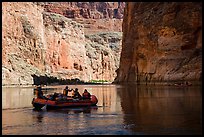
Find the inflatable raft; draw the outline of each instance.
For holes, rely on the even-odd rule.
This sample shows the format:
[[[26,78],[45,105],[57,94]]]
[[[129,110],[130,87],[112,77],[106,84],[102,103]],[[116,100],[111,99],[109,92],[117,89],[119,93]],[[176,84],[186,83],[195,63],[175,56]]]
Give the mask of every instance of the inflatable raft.
[[[71,98],[67,100],[56,100],[54,101],[46,99],[34,98],[33,97],[32,104],[35,109],[40,109],[44,107],[45,105],[46,107],[46,109],[56,109],[60,108],[73,107],[77,107],[92,106],[96,105],[98,102],[98,100],[96,96],[95,95],[91,95],[91,99],[82,100],[76,99]]]

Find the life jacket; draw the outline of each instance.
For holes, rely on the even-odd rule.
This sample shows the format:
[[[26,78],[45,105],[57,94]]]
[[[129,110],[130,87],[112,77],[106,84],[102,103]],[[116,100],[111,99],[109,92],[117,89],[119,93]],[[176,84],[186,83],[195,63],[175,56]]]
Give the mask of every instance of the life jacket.
[[[67,96],[68,94],[68,89],[64,89],[63,92],[63,94]]]

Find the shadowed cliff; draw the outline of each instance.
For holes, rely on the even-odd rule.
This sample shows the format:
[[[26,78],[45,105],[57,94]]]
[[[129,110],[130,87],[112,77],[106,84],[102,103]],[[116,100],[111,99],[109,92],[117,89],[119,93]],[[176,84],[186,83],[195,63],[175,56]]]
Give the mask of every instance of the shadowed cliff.
[[[202,3],[196,2],[148,2],[141,2],[133,3],[129,2],[125,7],[123,25],[123,32],[122,49],[119,69],[117,71],[117,78],[115,79],[115,83],[132,82],[142,83],[180,81],[201,81],[202,73]]]

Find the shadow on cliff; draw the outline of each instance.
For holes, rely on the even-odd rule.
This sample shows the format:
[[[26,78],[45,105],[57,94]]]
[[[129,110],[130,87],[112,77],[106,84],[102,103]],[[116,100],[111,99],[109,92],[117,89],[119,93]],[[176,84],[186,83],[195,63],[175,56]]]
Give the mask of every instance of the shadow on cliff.
[[[74,84],[84,84],[84,82],[77,78],[73,79],[58,79],[57,77],[49,76],[44,75],[46,76],[38,76],[34,74],[30,76],[34,77],[33,78],[34,85],[42,85],[40,84],[45,85],[59,85]]]

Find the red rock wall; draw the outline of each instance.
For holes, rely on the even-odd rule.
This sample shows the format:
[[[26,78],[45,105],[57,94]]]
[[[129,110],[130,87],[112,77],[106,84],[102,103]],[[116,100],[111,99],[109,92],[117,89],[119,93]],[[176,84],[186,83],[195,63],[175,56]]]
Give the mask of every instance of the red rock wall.
[[[45,63],[46,69],[44,70],[48,73],[52,73],[56,75],[60,75],[60,77],[65,79],[78,77],[79,79],[83,79],[83,81],[86,77],[84,75],[84,71],[86,64],[86,57],[85,40],[83,27],[82,25],[63,16],[58,14],[43,12],[43,24],[45,27],[45,33],[44,33],[46,40],[45,47],[46,45],[45,52]]]
[[[24,3],[20,2],[14,3],[8,3],[3,3],[2,16],[3,21],[2,28],[3,33],[2,38],[2,74],[2,78],[3,84],[33,84],[33,79],[31,75],[43,75],[54,76],[58,78],[65,79],[78,78],[82,80],[86,80],[86,77],[84,69],[86,65],[86,58],[85,39],[83,27],[82,25],[65,17],[61,15],[44,12],[43,8],[40,7],[32,3]]]
[[[119,64],[121,36],[116,34],[109,33],[93,34],[91,38],[85,37],[84,25],[66,17],[61,14],[57,14],[45,11],[43,6],[38,3],[28,2],[27,3],[19,2],[12,3],[8,2],[3,2],[2,5],[2,58],[2,85],[23,84],[33,84],[33,80],[32,75],[54,77],[61,79],[73,79],[77,78],[84,81],[95,80],[104,80],[113,81],[116,75],[115,70],[118,68]],[[100,58],[104,55],[104,59]],[[63,4],[61,5],[63,10]]]
[[[85,33],[92,33],[108,31],[115,31],[122,32],[122,24],[125,2],[40,2],[38,4],[45,8],[43,9],[48,12],[57,13],[62,15],[68,18],[71,18],[76,21],[84,25],[85,29]]]
[[[43,20],[41,15],[42,9],[33,4],[27,3],[18,3],[20,2],[13,3],[3,2],[2,5],[2,83],[9,84],[28,83],[32,83],[32,77],[23,72],[31,71],[29,70],[36,71],[37,75],[45,68],[43,63],[44,57],[41,51],[43,47],[44,43],[42,36],[44,29],[42,25],[43,24]]]
[[[115,82],[140,82],[138,83],[146,82],[153,82],[176,81],[190,80],[195,81],[201,80],[202,70],[202,4],[197,2],[190,2],[192,3],[184,2],[161,2],[154,2],[142,3],[144,2],[133,3],[129,2],[126,6],[124,13],[123,32],[122,51],[121,56],[120,65]]]
[[[125,6],[125,2],[40,2],[42,3],[37,3],[45,8],[45,11],[50,12],[61,14],[69,18],[87,18],[98,19],[107,18],[114,19],[112,18],[122,19],[123,17],[123,11]]]

